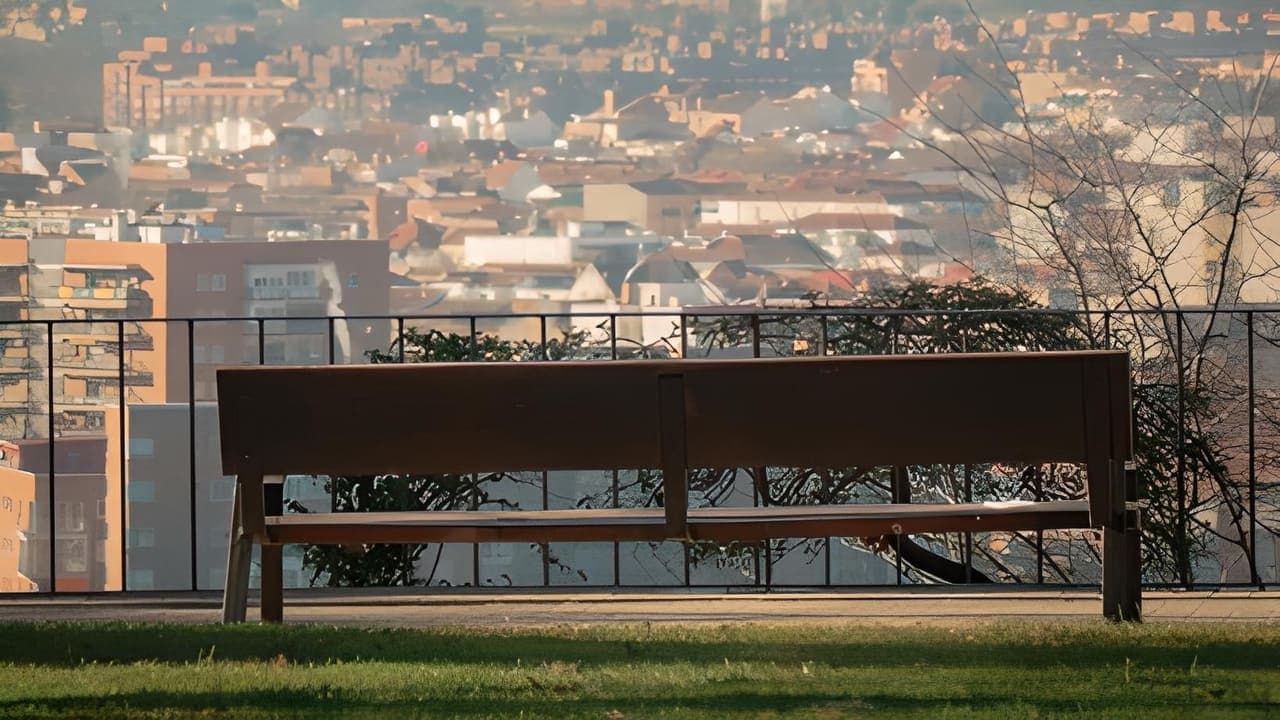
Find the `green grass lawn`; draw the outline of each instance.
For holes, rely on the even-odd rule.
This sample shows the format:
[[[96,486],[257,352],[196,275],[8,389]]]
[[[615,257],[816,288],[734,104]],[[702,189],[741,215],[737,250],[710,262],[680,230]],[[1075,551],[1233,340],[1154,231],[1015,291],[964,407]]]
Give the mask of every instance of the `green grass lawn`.
[[[1280,626],[1010,622],[991,625],[885,627],[872,625],[594,626],[532,629],[452,628],[421,630],[367,630],[312,626],[171,626],[112,624],[0,624],[0,718],[127,717],[161,718],[362,717],[774,718],[911,717],[1280,717]]]

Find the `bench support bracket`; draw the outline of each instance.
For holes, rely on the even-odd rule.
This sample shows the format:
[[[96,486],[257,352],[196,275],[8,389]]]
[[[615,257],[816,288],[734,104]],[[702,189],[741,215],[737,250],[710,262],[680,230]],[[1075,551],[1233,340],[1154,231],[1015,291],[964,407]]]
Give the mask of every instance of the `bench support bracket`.
[[[240,623],[245,621],[248,601],[248,586],[253,540],[243,521],[242,503],[244,499],[244,486],[237,477],[234,491],[226,577],[224,585],[224,593],[222,613],[224,623]]]
[[[260,550],[261,568],[260,580],[261,592],[260,604],[262,623],[283,623],[283,545],[263,543]],[[265,512],[267,516],[283,515],[283,504],[284,476],[269,476],[264,479],[263,490]]]

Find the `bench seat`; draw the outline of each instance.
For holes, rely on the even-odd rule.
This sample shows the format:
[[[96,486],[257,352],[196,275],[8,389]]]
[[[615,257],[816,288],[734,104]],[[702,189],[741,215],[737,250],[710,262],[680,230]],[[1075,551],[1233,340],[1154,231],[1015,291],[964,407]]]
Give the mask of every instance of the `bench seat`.
[[[669,539],[663,508],[527,511],[465,511],[292,514],[266,517],[266,533],[273,543],[349,543],[356,536],[364,543],[505,542],[564,542],[659,541]],[[1063,529],[1089,527],[1088,501],[967,503],[963,504],[866,504],[852,505],[689,508],[687,532],[694,541],[752,541],[783,537],[870,537],[895,534]]]

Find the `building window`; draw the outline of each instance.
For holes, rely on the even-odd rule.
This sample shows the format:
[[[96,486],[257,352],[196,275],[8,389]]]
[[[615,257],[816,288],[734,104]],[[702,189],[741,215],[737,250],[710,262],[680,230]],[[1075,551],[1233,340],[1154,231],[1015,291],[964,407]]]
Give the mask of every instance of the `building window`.
[[[1049,291],[1049,307],[1053,309],[1062,310],[1073,310],[1077,308],[1077,300],[1075,292],[1071,289],[1051,288]]]
[[[349,276],[347,286],[354,289],[359,287],[359,279],[357,273],[351,273]]]
[[[153,548],[155,545],[155,532],[153,528],[129,528],[128,533],[128,548]]]
[[[154,574],[154,570],[150,569],[135,569],[128,572],[128,590],[153,590],[155,586]]]
[[[134,437],[129,439],[129,453],[131,457],[154,457],[154,440],[150,438],[138,437]]]
[[[197,292],[223,292],[226,290],[227,278],[226,274],[222,273],[198,273],[196,279],[196,288]]]
[[[57,527],[58,531],[75,532],[81,532],[85,530],[84,503],[57,502],[55,507],[57,518]]]
[[[88,572],[87,541],[83,539],[63,539],[57,541],[57,567],[60,572],[79,573]]]
[[[128,498],[130,502],[149,503],[155,501],[155,482],[147,480],[133,480],[128,482]]]

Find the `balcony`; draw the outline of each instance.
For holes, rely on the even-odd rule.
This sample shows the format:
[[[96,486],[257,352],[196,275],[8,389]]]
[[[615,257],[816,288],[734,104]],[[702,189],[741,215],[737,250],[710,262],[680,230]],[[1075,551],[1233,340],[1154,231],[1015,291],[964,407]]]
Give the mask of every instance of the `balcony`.
[[[276,300],[317,300],[321,298],[320,288],[312,286],[284,287],[283,286],[270,286],[266,287],[253,287],[248,289],[247,299],[253,301]]]
[[[108,353],[119,356],[119,326],[115,323],[94,322],[81,324],[76,327],[64,326],[55,331],[55,340],[60,343],[66,343],[83,347],[103,347]],[[136,323],[131,323],[125,327],[125,349],[129,351],[149,351],[155,349],[154,338]]]

